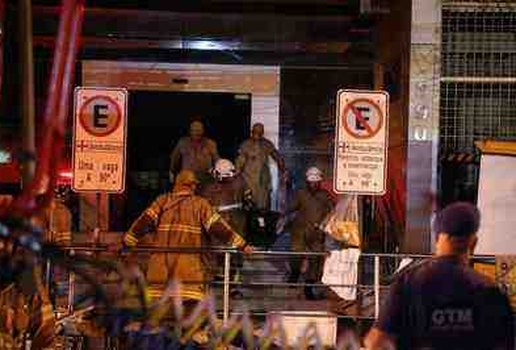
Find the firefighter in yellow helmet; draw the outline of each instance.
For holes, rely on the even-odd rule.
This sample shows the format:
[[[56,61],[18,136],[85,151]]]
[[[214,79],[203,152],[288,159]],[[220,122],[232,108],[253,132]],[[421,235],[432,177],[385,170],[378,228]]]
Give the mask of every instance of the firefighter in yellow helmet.
[[[177,177],[172,192],[159,196],[132,225],[128,232],[123,236],[123,241],[126,246],[133,247],[146,235],[151,235],[151,243],[161,247],[186,248],[207,248],[215,237],[247,253],[252,252],[252,248],[246,242],[216,211],[207,200],[194,194],[199,181],[191,170],[182,170]],[[175,253],[159,254],[150,255],[146,270],[146,276],[149,286],[149,293],[151,297],[160,297],[166,284],[170,279],[182,283],[180,295],[185,302],[195,302],[203,299],[207,291],[207,284],[210,279],[206,261],[201,254],[183,253]]]
[[[330,194],[325,190],[320,187],[323,179],[323,174],[317,167],[311,167],[305,172],[306,187],[297,191],[288,212],[294,215],[290,228],[292,248],[293,251],[300,252],[323,252],[325,235],[320,226],[325,218],[331,211],[333,207],[333,203]],[[322,261],[321,257],[315,256],[306,258],[306,270],[304,275],[306,283],[316,283],[320,281],[322,276]],[[297,283],[301,273],[301,266],[304,259],[298,258],[291,259],[291,273],[289,279],[289,283]],[[305,294],[308,299],[314,299],[313,287],[306,287]]]

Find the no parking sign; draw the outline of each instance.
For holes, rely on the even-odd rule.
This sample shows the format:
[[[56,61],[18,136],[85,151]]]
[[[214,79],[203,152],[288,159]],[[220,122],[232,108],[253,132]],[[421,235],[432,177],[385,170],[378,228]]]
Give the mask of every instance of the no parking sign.
[[[386,190],[387,162],[388,132],[388,109],[389,97],[387,93],[383,91],[339,90],[337,96],[335,155],[334,164],[334,190],[338,193],[350,193],[366,195],[383,195]]]
[[[74,114],[73,153],[73,172],[72,187],[74,191],[86,191],[119,193],[124,191],[125,184],[126,142],[127,90],[116,88],[92,88],[80,87],[75,90]]]

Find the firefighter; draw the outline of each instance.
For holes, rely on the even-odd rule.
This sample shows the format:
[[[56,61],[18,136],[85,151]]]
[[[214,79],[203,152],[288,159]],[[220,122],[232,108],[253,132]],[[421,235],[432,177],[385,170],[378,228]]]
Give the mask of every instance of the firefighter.
[[[55,337],[55,319],[47,288],[43,285],[40,262],[34,255],[13,242],[0,240],[0,348],[11,348],[5,342],[26,343],[22,346],[12,349],[25,348],[25,344],[30,341],[30,349],[42,349],[51,346]]]
[[[44,214],[45,225],[44,226],[47,230],[45,239],[50,242],[60,245],[67,245],[71,244],[72,238],[71,230],[72,228],[72,216],[71,212],[66,205],[66,201],[70,193],[70,187],[65,185],[58,185],[55,189],[54,196]]]
[[[322,171],[315,167],[311,167],[305,172],[306,188],[300,189],[296,194],[287,214],[294,214],[290,227],[292,250],[296,252],[323,252],[325,236],[323,231],[321,225],[326,216],[330,213],[333,207],[333,203],[330,194],[325,190],[321,188],[323,177]],[[297,283],[301,273],[301,265],[306,266],[305,277],[306,284],[312,284],[321,280],[322,270],[322,257],[316,256],[305,259],[298,257],[291,259],[291,270],[289,278],[289,283]],[[315,299],[314,289],[308,285],[305,289],[305,296],[309,299]]]
[[[245,180],[249,186],[253,194],[253,200],[257,209],[270,210],[270,195],[272,188],[270,171],[268,161],[269,156],[277,163],[282,179],[286,177],[284,161],[272,142],[264,137],[264,125],[261,123],[257,123],[252,126],[251,137],[240,145],[239,152],[236,162],[236,166],[239,172],[242,172]]]
[[[22,247],[19,241],[0,240],[0,348],[7,348],[20,349],[28,346],[32,349],[37,350],[51,347],[55,338],[55,316],[48,289],[44,286],[41,259],[30,249]],[[34,229],[33,236],[40,229],[44,230],[43,211],[29,217],[29,223]],[[44,182],[38,189],[36,201],[41,201],[48,182]],[[15,346],[9,347],[4,341],[15,341]],[[12,202],[12,198],[4,202],[8,205]]]
[[[199,181],[191,170],[182,170],[177,176],[172,192],[159,196],[132,225],[123,238],[124,246],[135,247],[143,237],[150,233],[153,244],[160,247],[169,247],[204,248],[210,245],[215,237],[239,249],[245,253],[250,253],[253,249],[216,211],[207,200],[194,194]],[[166,283],[171,280],[183,283],[180,289],[179,294],[187,308],[190,309],[205,297],[207,291],[206,283],[209,279],[207,262],[201,254],[185,253],[169,253],[163,254],[157,253],[150,256],[146,269],[146,276],[149,286],[149,294],[151,298],[159,298],[162,294]]]
[[[203,122],[195,120],[190,124],[190,135],[180,139],[170,155],[170,174],[171,180],[179,171],[187,169],[193,171],[202,183],[210,177],[209,173],[218,159],[219,155],[216,142],[204,135],[205,132]]]
[[[203,188],[200,195],[207,199],[215,208],[222,218],[227,222],[238,232],[244,232],[246,228],[246,221],[247,213],[252,203],[252,195],[243,177],[236,174],[236,169],[233,163],[226,159],[219,159],[216,163],[212,173],[214,181]],[[233,282],[240,282],[240,270],[243,263],[240,255],[236,255],[233,262],[232,278]],[[237,288],[232,288],[231,295],[234,299],[242,297],[242,292]]]
[[[36,227],[40,228],[44,233],[44,239],[46,242],[61,246],[66,246],[71,244],[72,240],[72,215],[65,203],[70,193],[70,187],[65,185],[57,185],[54,190],[54,195],[51,199],[47,207],[46,207],[31,218],[31,223]],[[51,299],[54,305],[62,306],[66,303],[66,299],[68,284],[68,273],[61,267],[47,263],[45,273],[46,284],[50,287],[51,292]],[[44,200],[41,192],[36,201]]]

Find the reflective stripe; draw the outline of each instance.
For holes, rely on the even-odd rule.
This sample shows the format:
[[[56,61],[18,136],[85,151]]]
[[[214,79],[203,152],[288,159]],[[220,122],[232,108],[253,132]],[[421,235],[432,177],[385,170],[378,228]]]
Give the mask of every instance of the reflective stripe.
[[[137,244],[138,243],[138,239],[139,238],[135,237],[133,233],[127,233],[124,237],[124,243],[129,246],[133,246]]]
[[[192,225],[178,224],[160,224],[158,227],[158,231],[167,232],[171,231],[184,232],[198,234],[200,234],[202,231],[201,227]]]
[[[175,191],[171,194],[175,197],[184,196],[193,196],[193,191],[187,190],[177,190],[179,191]]]
[[[219,213],[221,212],[230,211],[235,209],[239,209],[243,207],[242,203],[234,203],[236,204],[232,204],[220,206],[216,208]]]
[[[70,242],[72,238],[71,236],[71,232],[54,232],[53,237],[52,237],[54,242],[57,243],[66,243]]]
[[[179,297],[183,299],[191,299],[200,300],[204,299],[205,295],[203,292],[188,290],[181,289],[178,295],[174,293],[170,295],[172,298],[177,297]],[[148,293],[149,297],[153,299],[157,299],[162,297],[164,292],[164,289],[159,288],[155,287],[151,287],[150,289],[149,287]]]
[[[145,214],[150,217],[153,221],[157,221],[159,216],[158,213],[151,208],[147,208],[149,209],[146,209]]]
[[[159,289],[149,289],[148,292],[149,297],[154,298],[161,297],[161,296],[164,292],[163,290]]]
[[[221,218],[219,214],[217,213],[216,213],[212,215],[213,216],[209,218],[205,224],[205,226],[206,230],[209,230],[213,224],[219,220]]]
[[[232,233],[232,235],[231,240],[229,244],[234,247],[240,248],[246,245],[246,241],[236,232],[234,230],[225,220],[220,220],[220,223],[224,226],[226,230]]]
[[[246,241],[239,235],[238,234],[234,234],[231,241],[231,245],[238,248],[242,247],[246,245]]]
[[[199,292],[188,290],[181,290],[180,294],[182,298],[187,299],[203,300],[205,296],[205,294],[201,292]]]
[[[41,308],[41,323],[46,322],[53,319],[54,317],[53,310],[51,305],[43,305]]]

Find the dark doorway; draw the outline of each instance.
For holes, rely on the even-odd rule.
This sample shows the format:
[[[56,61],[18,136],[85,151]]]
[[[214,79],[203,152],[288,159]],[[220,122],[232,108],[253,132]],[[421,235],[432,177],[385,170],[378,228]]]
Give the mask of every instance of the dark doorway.
[[[168,179],[169,155],[179,138],[188,134],[189,125],[191,121],[200,117],[206,128],[206,135],[216,141],[221,157],[234,160],[240,143],[249,136],[251,108],[251,95],[245,94],[199,92],[177,92],[131,91],[129,99],[127,165],[126,192],[120,196],[114,196],[111,205],[111,230],[127,230],[131,223],[157,195],[168,190],[170,185]]]

